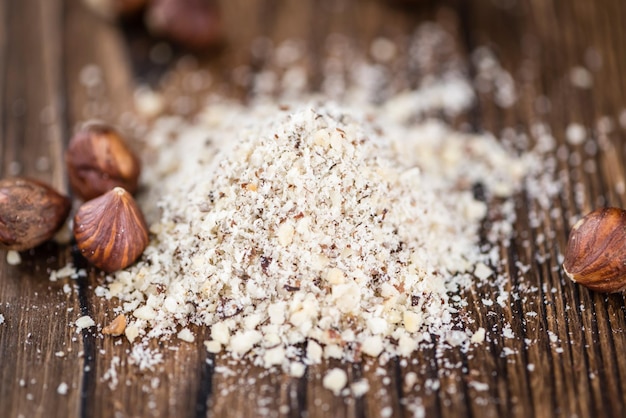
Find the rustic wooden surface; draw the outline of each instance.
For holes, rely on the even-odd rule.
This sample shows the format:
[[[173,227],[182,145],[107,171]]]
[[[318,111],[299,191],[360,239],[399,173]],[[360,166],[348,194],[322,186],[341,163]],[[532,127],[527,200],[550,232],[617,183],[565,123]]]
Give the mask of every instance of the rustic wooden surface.
[[[496,338],[468,354],[452,351],[439,358],[430,352],[419,352],[417,364],[392,361],[383,366],[390,378],[386,381],[376,375],[375,364],[325,364],[309,368],[302,380],[248,366],[231,366],[225,358],[209,355],[202,345],[202,329],[196,344],[181,343],[164,353],[164,362],[151,372],[140,372],[125,361],[129,343],[103,337],[93,330],[77,333],[71,325],[80,315],[89,314],[101,325],[110,321],[112,304],[92,295],[101,277],[90,269],[87,279],[48,281],[48,271],[62,266],[73,257],[70,246],[49,243],[23,254],[23,264],[9,267],[0,251],[0,312],[6,319],[0,327],[0,415],[8,417],[130,417],[342,416],[373,417],[389,412],[391,417],[412,416],[419,405],[428,417],[478,416],[483,417],[610,417],[626,416],[626,312],[623,295],[598,295],[565,280],[558,265],[572,220],[599,205],[625,206],[626,127],[617,122],[626,105],[626,4],[621,0],[563,0],[355,1],[239,0],[222,2],[228,42],[190,65],[211,68],[214,89],[245,97],[246,87],[232,82],[231,69],[246,63],[257,71],[267,64],[250,53],[250,43],[260,35],[278,41],[294,37],[304,40],[309,48],[308,70],[316,87],[324,36],[335,31],[346,34],[364,48],[378,35],[400,40],[426,18],[437,21],[453,34],[457,53],[477,73],[469,54],[482,44],[490,47],[517,82],[518,101],[509,108],[496,107],[490,94],[482,93],[467,119],[473,129],[501,133],[506,127],[527,133],[539,122],[547,125],[563,149],[556,159],[558,175],[565,185],[552,204],[561,214],[550,217],[523,194],[517,198],[519,218],[514,226],[518,234],[507,252],[511,292],[535,286],[536,290],[504,307],[494,305],[488,309],[480,302],[489,288],[472,289],[468,311],[478,325],[497,330],[509,322],[517,338]],[[91,15],[78,0],[1,0],[0,5],[0,176],[20,174],[42,179],[67,192],[62,153],[72,129],[100,105],[99,114],[114,116],[132,109],[131,94],[138,83],[155,83],[164,68],[149,61],[150,40],[130,24],[121,28]],[[335,397],[321,385],[321,378],[328,366],[347,369],[350,380],[367,377],[372,387],[364,398]],[[585,126],[599,145],[598,150],[565,144],[565,128],[573,121]],[[80,81],[83,69],[93,63],[101,69],[105,86],[102,92],[87,88]],[[590,69],[594,85],[587,90],[573,85],[569,77],[572,67],[583,65]],[[122,361],[116,368],[119,384],[113,388],[107,374],[117,355]],[[412,389],[403,384],[407,372],[416,372],[419,381]],[[532,224],[528,212],[538,209],[540,224]],[[413,75],[400,68],[398,76],[410,81]],[[56,393],[61,382],[68,385],[67,395]],[[444,372],[447,364],[460,362],[462,367]],[[428,378],[439,380],[439,387],[426,384]],[[537,235],[544,234],[547,240],[537,245]],[[521,272],[519,265],[531,265],[529,272]],[[613,121],[613,129],[606,132],[606,121]],[[66,283],[73,288],[68,294],[62,290]],[[225,366],[236,374],[223,373]]]

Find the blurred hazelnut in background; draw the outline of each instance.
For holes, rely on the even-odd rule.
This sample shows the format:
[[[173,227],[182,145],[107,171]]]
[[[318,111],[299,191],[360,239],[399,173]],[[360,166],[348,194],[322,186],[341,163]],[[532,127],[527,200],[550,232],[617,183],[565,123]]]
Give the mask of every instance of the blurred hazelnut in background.
[[[151,37],[165,39],[187,49],[198,50],[209,48],[219,43],[222,37],[222,31],[219,6],[216,0],[83,0],[84,4],[97,15],[111,21],[117,21],[128,18],[143,17],[145,22],[145,28]]]
[[[138,14],[147,4],[148,0],[83,0],[88,7],[97,14],[105,18],[113,20]]]
[[[72,137],[65,155],[68,174],[71,188],[78,197],[86,201],[99,196],[116,187],[122,187],[132,193],[137,191],[141,165],[139,159],[117,130],[110,126],[100,122],[89,122]]]
[[[214,45],[220,41],[221,35],[221,28],[219,8],[215,0],[151,0],[146,13],[146,25],[151,34],[155,36],[163,37],[185,47],[195,49],[203,49]]]

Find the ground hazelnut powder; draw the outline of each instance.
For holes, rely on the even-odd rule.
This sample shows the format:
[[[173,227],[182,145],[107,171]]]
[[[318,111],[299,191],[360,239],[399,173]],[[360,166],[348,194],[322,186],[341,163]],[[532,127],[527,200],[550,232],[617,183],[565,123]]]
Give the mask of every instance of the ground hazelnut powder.
[[[144,206],[159,208],[148,215],[152,239],[142,258],[134,266],[111,277],[107,285],[98,289],[100,295],[121,300],[121,311],[130,314],[126,334],[131,339],[177,336],[186,341],[193,341],[189,323],[211,327],[211,339],[205,343],[209,352],[227,352],[236,358],[247,356],[264,367],[279,366],[297,376],[304,369],[293,364],[314,364],[331,357],[347,360],[382,354],[406,356],[434,338],[452,346],[467,345],[478,338],[457,313],[465,302],[457,294],[476,280],[488,280],[499,260],[496,252],[479,246],[479,229],[488,205],[474,196],[473,186],[480,183],[485,195],[506,198],[517,189],[525,172],[525,162],[506,153],[494,138],[457,132],[438,121],[413,122],[388,102],[386,106],[369,106],[314,100],[297,100],[286,106],[260,102],[245,107],[237,104],[213,104],[192,124],[177,118],[163,119],[151,133],[150,142],[159,149],[159,160],[149,169]]]
[[[260,70],[244,66],[233,68],[231,82],[250,93],[247,105],[212,95],[211,86],[220,76],[204,69],[195,69],[193,57],[183,57],[174,67],[162,89],[140,86],[135,93],[135,113],[120,114],[118,125],[139,140],[144,168],[138,201],[150,227],[150,244],[138,263],[109,277],[94,292],[118,307],[103,324],[77,311],[71,329],[99,336],[117,314],[127,319],[118,329],[131,344],[122,356],[113,356],[101,379],[111,388],[135,381],[118,378],[118,369],[131,365],[146,373],[153,372],[149,387],[159,387],[164,359],[181,344],[202,342],[210,354],[205,358],[217,374],[231,377],[252,363],[297,377],[307,374],[307,366],[325,362],[322,385],[337,396],[364,396],[374,381],[353,376],[324,359],[364,360],[363,369],[373,368],[385,387],[393,381],[382,366],[397,355],[400,368],[431,360],[438,374],[423,380],[413,371],[403,372],[402,386],[408,411],[423,417],[422,399],[407,401],[414,386],[433,393],[443,387],[439,379],[466,365],[447,361],[444,350],[463,351],[522,337],[504,316],[493,326],[471,321],[472,309],[484,309],[485,316],[498,315],[498,307],[557,291],[546,283],[537,288],[528,259],[506,259],[521,199],[527,198],[523,211],[531,230],[541,225],[547,212],[551,221],[560,222],[564,215],[552,202],[563,188],[556,175],[558,163],[570,157],[563,146],[556,151],[552,129],[539,121],[526,129],[504,127],[497,135],[468,133],[467,114],[477,95],[503,109],[517,102],[516,84],[490,49],[481,46],[470,54],[475,71],[471,80],[466,62],[454,53],[454,39],[436,24],[425,23],[405,40],[374,39],[367,57],[358,52],[346,37],[330,33],[324,47],[320,83],[312,83],[307,65],[307,46],[300,40],[273,41],[260,37],[251,44],[250,53],[267,64]],[[81,71],[81,82],[99,106],[85,106],[85,117],[107,119],[111,115],[103,113],[103,72],[90,64]],[[88,275],[71,264],[50,273],[50,281],[64,281],[63,293],[79,292],[75,281]],[[542,246],[556,237],[551,233],[516,237],[516,244]],[[467,386],[488,395],[489,376],[471,377]],[[566,135],[569,144],[582,144],[580,129],[568,127]],[[548,330],[554,353],[564,352],[557,335]],[[503,343],[500,357],[518,356],[519,351]],[[540,96],[535,104],[541,113],[550,107],[549,99]],[[542,250],[534,256],[539,264],[553,256]],[[527,311],[521,322],[537,317],[537,311]],[[424,349],[434,357],[426,359],[415,351]],[[538,341],[527,337],[522,341],[527,348]],[[221,389],[221,395],[239,388],[235,385]],[[389,406],[380,412],[385,417],[393,412]],[[582,205],[582,192],[574,197]],[[557,252],[555,266],[563,261]]]

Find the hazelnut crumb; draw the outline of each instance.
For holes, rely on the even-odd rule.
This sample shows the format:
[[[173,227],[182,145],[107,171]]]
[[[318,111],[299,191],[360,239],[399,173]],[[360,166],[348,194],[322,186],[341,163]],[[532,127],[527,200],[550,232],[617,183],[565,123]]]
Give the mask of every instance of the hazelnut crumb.
[[[297,362],[295,362],[290,364],[289,373],[290,376],[294,377],[298,377],[298,378],[303,376],[306,370],[306,366],[304,364]]]
[[[61,382],[57,388],[57,393],[60,395],[66,395],[68,392],[68,386],[65,382]]]
[[[192,343],[195,341],[195,337],[193,333],[187,328],[183,328],[177,335],[177,336],[180,340]]]
[[[350,388],[354,396],[358,397],[362,397],[363,396],[369,391],[370,387],[369,383],[367,379],[361,379],[357,381],[356,381],[350,385]]]
[[[222,348],[220,343],[216,341],[212,340],[208,341],[204,341],[204,344],[208,352],[211,353],[216,354],[220,352]]]
[[[106,335],[119,336],[123,334],[126,328],[127,322],[126,318],[124,314],[119,314],[113,321],[107,325],[102,329],[102,334]]]
[[[130,325],[125,329],[124,333],[130,343],[132,343],[139,335],[139,331],[138,327],[134,325]]]
[[[75,323],[77,330],[79,333],[82,329],[86,329],[94,326],[95,324],[94,320],[89,316],[88,315],[84,315],[76,320]]]
[[[13,266],[18,265],[22,262],[19,252],[12,250],[11,250],[7,252],[6,257],[6,263]]]
[[[485,328],[481,327],[479,327],[477,331],[473,334],[470,340],[470,342],[474,344],[478,344],[484,342],[485,338],[486,332]]]
[[[333,392],[334,395],[337,396],[345,386],[347,382],[347,374],[342,370],[337,368],[333,368],[324,376],[323,381],[323,387]]]

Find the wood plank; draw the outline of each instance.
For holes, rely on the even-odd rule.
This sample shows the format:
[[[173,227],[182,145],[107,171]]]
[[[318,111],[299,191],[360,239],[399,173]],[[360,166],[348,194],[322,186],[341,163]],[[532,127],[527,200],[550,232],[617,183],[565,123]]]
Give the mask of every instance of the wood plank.
[[[555,410],[568,415],[589,416],[594,415],[617,416],[624,411],[620,401],[607,405],[606,398],[619,399],[621,394],[608,395],[600,389],[606,385],[617,391],[622,390],[614,373],[619,374],[620,367],[612,365],[612,344],[617,334],[608,325],[604,307],[608,299],[571,284],[561,275],[558,266],[559,256],[564,249],[567,232],[576,213],[584,213],[602,202],[603,188],[612,181],[588,175],[584,171],[584,164],[575,164],[573,159],[562,158],[558,161],[561,173],[572,174],[571,186],[565,189],[566,194],[573,193],[579,182],[585,185],[581,209],[571,195],[554,206],[569,216],[555,219],[545,212],[550,208],[538,208],[543,220],[538,229],[527,220],[515,227],[517,231],[532,231],[531,238],[541,234],[558,239],[551,249],[530,239],[530,253],[519,246],[515,252],[525,264],[532,262],[532,283],[541,291],[522,305],[524,313],[537,312],[537,316],[526,317],[527,338],[536,342],[527,347],[528,362],[535,365],[532,373],[528,373],[534,414],[541,416],[551,416]],[[524,36],[532,36],[530,52],[535,72],[528,91],[534,95],[523,99],[530,104],[537,94],[543,94],[551,101],[553,111],[546,114],[537,111],[534,106],[526,106],[524,114],[517,109],[496,109],[486,97],[479,103],[483,115],[479,118],[490,129],[498,129],[503,121],[518,119],[523,126],[530,127],[535,121],[547,122],[560,144],[565,144],[565,129],[572,122],[582,123],[592,133],[595,123],[607,111],[598,109],[596,102],[604,102],[615,93],[605,95],[606,87],[586,91],[571,85],[570,72],[573,67],[582,63],[588,43],[587,36],[602,33],[597,27],[604,18],[596,14],[605,7],[588,7],[586,2],[531,2],[519,4],[517,10],[505,12],[476,8],[470,26],[480,32],[477,43],[502,44],[501,39],[518,39],[520,44],[498,49],[501,58],[510,71],[517,71],[523,64],[524,56],[516,52],[524,49]],[[528,16],[529,32],[522,31],[511,37],[511,30],[517,31],[516,22],[508,13]],[[534,256],[546,253],[553,267],[532,261]],[[516,380],[525,377],[521,370],[511,376]],[[596,43],[604,47],[611,43],[606,39]],[[587,159],[581,147],[570,152],[577,152]],[[609,74],[617,69],[613,66],[602,71]],[[604,6],[611,8],[616,2],[606,2]],[[557,31],[553,23],[558,20]]]
[[[80,354],[83,350],[82,339],[70,325],[81,315],[76,289],[76,282],[67,278],[53,283],[48,280],[49,271],[64,265],[68,254],[67,249],[50,243],[22,253],[22,263],[16,267],[7,265],[4,251],[0,260],[0,310],[6,321],[0,325],[0,355],[2,362],[0,373],[0,402],[7,417],[46,417],[53,411],[60,416],[79,416],[83,361]],[[61,191],[66,191],[61,160],[63,127],[59,118],[63,96],[61,81],[61,63],[58,59],[62,21],[62,2],[55,0],[43,2],[29,0],[20,2],[3,2],[0,6],[0,21],[5,23],[0,28],[0,75],[0,93],[2,145],[1,169],[4,176],[17,174],[42,179]]]

